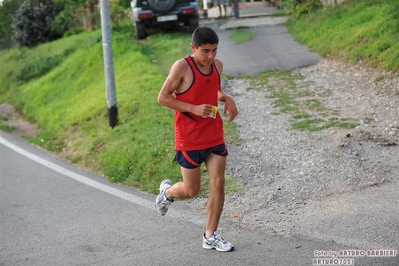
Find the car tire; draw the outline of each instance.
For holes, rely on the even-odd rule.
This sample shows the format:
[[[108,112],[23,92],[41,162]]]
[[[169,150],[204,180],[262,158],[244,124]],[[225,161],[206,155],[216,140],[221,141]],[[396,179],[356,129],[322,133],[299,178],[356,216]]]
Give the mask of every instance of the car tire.
[[[199,28],[199,18],[197,17],[190,17],[189,20],[189,25],[188,23],[189,31],[190,33],[194,32],[194,31],[198,26]]]
[[[171,8],[175,6],[176,2],[176,0],[148,0],[148,2],[151,7],[154,11],[161,12],[166,12],[170,10]]]
[[[135,23],[135,33],[136,37],[138,40],[145,39],[147,36],[145,29],[145,26],[143,22],[138,21],[136,22]]]

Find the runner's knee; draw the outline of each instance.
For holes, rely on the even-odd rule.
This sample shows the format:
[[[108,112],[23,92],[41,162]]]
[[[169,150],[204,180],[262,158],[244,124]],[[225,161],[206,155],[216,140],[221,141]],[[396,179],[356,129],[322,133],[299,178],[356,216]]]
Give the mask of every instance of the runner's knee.
[[[225,180],[224,176],[220,176],[218,177],[214,177],[212,181],[211,179],[211,187],[217,190],[224,190]]]
[[[184,190],[187,198],[188,197],[193,197],[198,194],[198,193],[200,189],[200,187],[188,187]]]

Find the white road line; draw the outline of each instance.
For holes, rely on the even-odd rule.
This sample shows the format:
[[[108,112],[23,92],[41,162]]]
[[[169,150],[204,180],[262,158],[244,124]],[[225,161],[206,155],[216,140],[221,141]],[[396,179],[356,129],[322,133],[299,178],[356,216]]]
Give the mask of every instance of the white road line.
[[[101,183],[84,176],[71,171],[56,164],[44,159],[25,150],[8,141],[0,136],[0,143],[7,147],[24,156],[50,169],[74,180],[109,194],[128,201],[146,208],[148,208],[156,212],[154,204],[156,200],[152,201],[146,200],[115,188]],[[204,225],[206,220],[190,213],[174,209],[171,211],[169,211],[167,215],[172,218],[176,218],[183,219],[196,225]]]
[[[112,187],[93,180],[89,178],[71,171],[51,162],[46,160],[23,149],[0,137],[0,143],[15,151],[24,156],[40,164],[61,174],[84,184],[107,193],[112,195],[139,205],[148,208],[154,209],[154,203],[136,196],[130,194]]]

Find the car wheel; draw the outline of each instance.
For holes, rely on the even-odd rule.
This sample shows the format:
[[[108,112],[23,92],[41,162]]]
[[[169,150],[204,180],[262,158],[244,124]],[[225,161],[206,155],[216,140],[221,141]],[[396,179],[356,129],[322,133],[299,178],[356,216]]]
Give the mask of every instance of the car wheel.
[[[147,36],[145,29],[145,26],[143,22],[138,21],[136,22],[135,23],[135,31],[136,37],[138,40],[145,39]]]
[[[161,12],[166,12],[170,10],[174,5],[175,7],[176,0],[148,0],[149,5],[151,6],[154,11]]]
[[[194,31],[199,25],[199,18],[197,17],[190,17],[189,19],[189,23],[188,25],[190,33],[194,32]]]

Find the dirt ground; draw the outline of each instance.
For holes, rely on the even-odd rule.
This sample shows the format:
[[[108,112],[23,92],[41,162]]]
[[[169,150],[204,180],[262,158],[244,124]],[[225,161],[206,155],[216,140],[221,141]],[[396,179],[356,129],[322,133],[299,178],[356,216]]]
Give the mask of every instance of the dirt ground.
[[[0,116],[4,117],[7,125],[12,128],[12,129],[11,133],[20,136],[36,136],[40,131],[37,125],[35,124],[30,123],[25,119],[23,115],[17,112],[12,104],[8,103],[4,103],[0,105]]]

